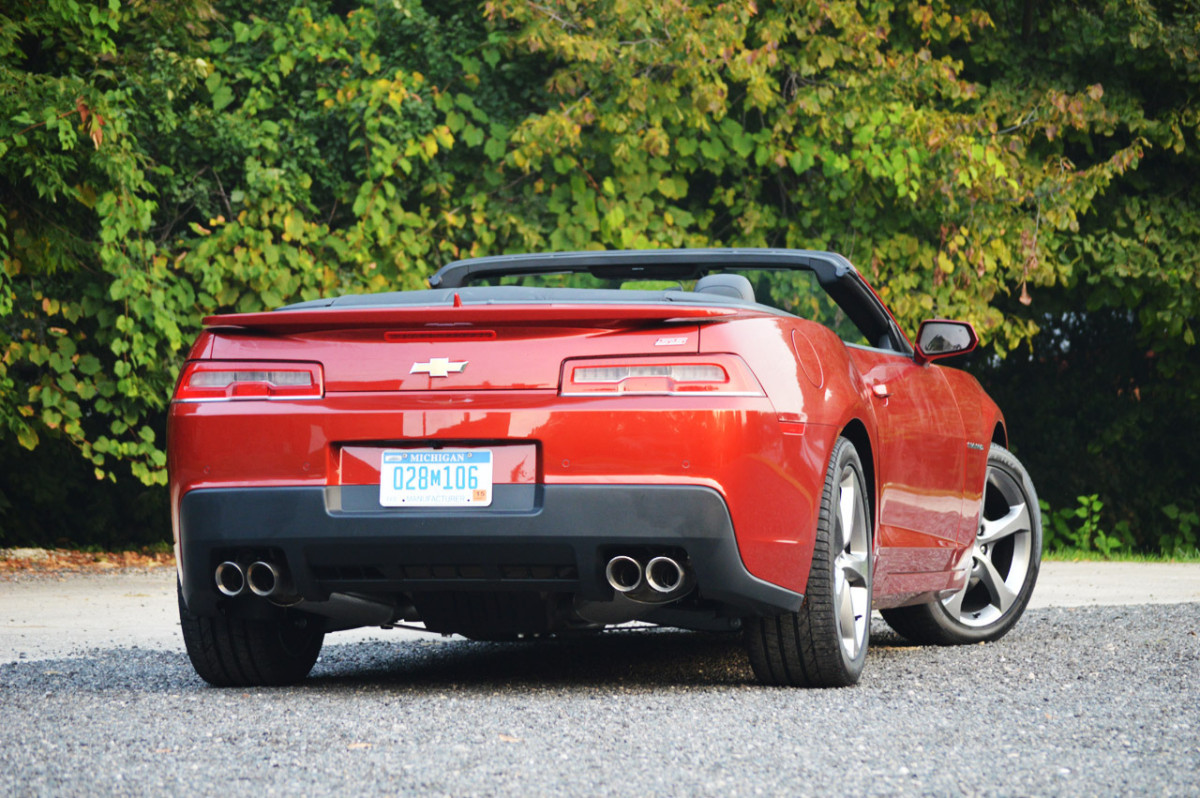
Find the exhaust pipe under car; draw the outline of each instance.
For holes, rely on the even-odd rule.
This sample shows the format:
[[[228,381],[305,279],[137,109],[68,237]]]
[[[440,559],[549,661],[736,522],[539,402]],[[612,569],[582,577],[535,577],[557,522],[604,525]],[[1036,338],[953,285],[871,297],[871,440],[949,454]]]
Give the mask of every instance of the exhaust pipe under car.
[[[242,594],[247,587],[256,595],[269,600],[278,606],[286,608],[302,607],[306,612],[329,619],[332,625],[327,631],[365,626],[388,626],[401,614],[394,604],[357,594],[331,593],[325,601],[307,601],[295,594],[291,581],[285,569],[265,560],[258,560],[245,567],[234,561],[223,562],[216,569],[215,576],[218,588],[222,594],[232,597]]]
[[[679,591],[684,585],[686,576],[683,566],[671,557],[659,556],[650,560],[645,569],[645,580],[650,589],[665,596]]]
[[[608,584],[621,596],[637,602],[654,604],[670,602],[679,599],[691,590],[694,580],[684,565],[672,557],[664,556],[654,556],[644,564],[630,555],[618,555],[611,558],[604,569]]]
[[[681,562],[672,557],[656,555],[644,563],[630,555],[615,555],[607,563],[605,569],[606,580],[615,593],[612,599],[605,601],[587,600],[576,596],[572,609],[578,617],[590,623],[615,624],[641,619],[654,612],[657,608],[682,598],[692,590],[696,579]]]
[[[619,555],[612,558],[608,563],[605,570],[606,579],[611,587],[620,594],[627,594],[636,590],[642,585],[643,571],[641,564],[633,558],[625,555]]]
[[[246,570],[246,581],[251,591],[260,597],[271,598],[290,595],[290,584],[282,569],[271,563],[264,560],[253,562]]]
[[[235,597],[241,594],[246,586],[246,576],[240,564],[232,561],[225,561],[218,565],[214,574],[217,587],[222,594],[229,597]]]

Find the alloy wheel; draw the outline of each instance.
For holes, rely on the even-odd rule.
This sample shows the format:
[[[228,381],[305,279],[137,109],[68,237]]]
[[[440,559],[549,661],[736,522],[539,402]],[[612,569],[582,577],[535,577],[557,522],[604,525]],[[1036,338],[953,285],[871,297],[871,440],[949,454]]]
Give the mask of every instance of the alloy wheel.
[[[849,660],[855,659],[866,642],[870,597],[869,561],[870,549],[867,515],[864,502],[865,497],[857,471],[848,466],[841,473],[837,506],[840,549],[834,560],[834,590],[839,638],[844,652]]]
[[[1005,469],[992,466],[988,470],[978,532],[971,554],[971,570],[965,589],[944,600],[943,604],[950,615],[965,626],[980,627],[993,623],[1003,616],[1016,601],[1026,579],[1031,560],[1033,525],[1027,498],[1019,480]]]

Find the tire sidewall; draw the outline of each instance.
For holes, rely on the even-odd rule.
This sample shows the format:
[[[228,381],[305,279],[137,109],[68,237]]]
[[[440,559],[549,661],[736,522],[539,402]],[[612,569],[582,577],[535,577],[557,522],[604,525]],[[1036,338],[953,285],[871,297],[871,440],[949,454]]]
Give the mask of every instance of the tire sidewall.
[[[852,442],[840,437],[831,458],[826,477],[831,503],[822,507],[820,522],[829,538],[828,558],[819,565],[825,569],[829,577],[827,584],[834,586],[836,582],[834,570],[838,553],[845,544],[843,536],[847,531],[837,529],[838,492],[842,473],[848,466],[853,472],[857,483],[856,496],[867,525],[867,580],[868,602],[863,640],[856,657],[850,658],[841,643],[835,616],[832,620],[833,630],[843,667],[850,682],[856,682],[864,667],[870,640],[871,602],[873,587],[874,534],[872,516],[864,471],[861,460]],[[827,597],[836,612],[836,594]]]

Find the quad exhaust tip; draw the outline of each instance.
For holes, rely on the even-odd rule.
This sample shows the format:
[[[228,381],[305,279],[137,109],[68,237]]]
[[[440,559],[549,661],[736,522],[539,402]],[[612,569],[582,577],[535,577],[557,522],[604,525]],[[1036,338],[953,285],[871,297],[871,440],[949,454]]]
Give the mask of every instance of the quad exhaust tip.
[[[249,566],[246,571],[246,581],[251,591],[256,595],[262,597],[271,597],[283,591],[285,579],[281,570],[273,564],[266,561],[256,561]]]
[[[255,561],[247,566],[232,560],[227,560],[217,566],[214,573],[215,582],[220,593],[230,598],[242,595],[247,589],[257,596],[276,599],[290,595],[291,584],[284,570],[279,566],[264,560]]]
[[[618,593],[627,594],[637,589],[642,584],[643,572],[641,564],[630,556],[620,555],[611,559],[606,566],[605,573],[609,585]]]
[[[645,569],[645,580],[650,589],[661,594],[670,594],[683,587],[685,580],[685,572],[680,563],[670,557],[658,556],[650,560]]]
[[[231,561],[226,561],[219,564],[215,571],[215,580],[219,591],[224,595],[230,597],[235,597],[241,594],[246,586],[246,574],[238,563]]]
[[[692,587],[694,580],[682,563],[670,556],[654,556],[645,563],[628,555],[618,555],[611,558],[606,565],[605,574],[608,584],[619,594],[635,601],[647,603],[663,603],[673,601],[685,595]]]

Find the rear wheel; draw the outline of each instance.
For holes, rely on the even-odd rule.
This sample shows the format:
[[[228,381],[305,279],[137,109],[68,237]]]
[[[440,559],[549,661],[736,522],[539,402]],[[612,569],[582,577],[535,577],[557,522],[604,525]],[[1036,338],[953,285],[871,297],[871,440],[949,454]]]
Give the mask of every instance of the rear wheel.
[[[1015,456],[1000,446],[993,446],[989,454],[987,474],[977,536],[970,554],[970,574],[964,588],[946,599],[929,604],[881,611],[884,619],[900,634],[916,643],[944,645],[966,644],[996,640],[1008,632],[1019,619],[1029,602],[1039,572],[1042,543],[1042,531],[1038,500],[1029,476]]]
[[[831,456],[822,496],[811,569],[804,603],[797,612],[750,620],[745,633],[752,667],[760,682],[773,685],[821,687],[849,686],[857,682],[865,662],[869,638],[871,587],[871,523],[862,464],[851,441],[839,437]]]
[[[278,686],[292,684],[305,678],[314,665],[323,644],[324,633],[310,629],[302,616],[290,615],[279,621],[196,616],[188,611],[179,590],[179,612],[186,650],[198,675],[210,684],[220,687]]]

